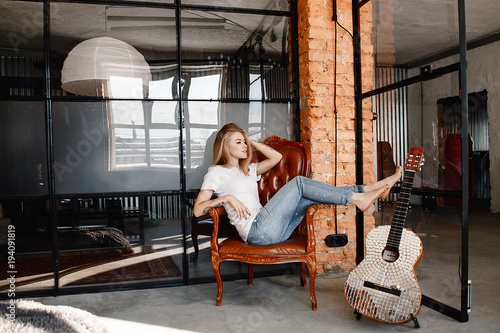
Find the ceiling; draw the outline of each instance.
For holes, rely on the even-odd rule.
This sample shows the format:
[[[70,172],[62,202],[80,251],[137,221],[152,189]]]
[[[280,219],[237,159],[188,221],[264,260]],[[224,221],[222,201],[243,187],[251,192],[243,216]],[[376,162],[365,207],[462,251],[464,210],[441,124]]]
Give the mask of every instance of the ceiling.
[[[458,0],[420,0],[416,1],[400,0],[372,0],[374,23],[372,31],[372,41],[378,62],[402,64],[411,62],[458,46]],[[135,9],[95,5],[54,3],[52,7],[51,36],[52,49],[65,55],[75,44],[76,40],[109,34],[110,28],[116,38],[123,38],[143,52],[154,49],[156,53],[176,51],[174,11],[169,9]],[[265,28],[277,38],[271,38],[266,42],[269,50],[281,51],[280,39],[285,20],[264,19],[264,16],[221,12],[221,14],[192,11],[183,17],[187,18],[183,37],[183,47],[196,49],[200,45],[207,44],[214,48],[232,48],[245,42],[253,30]],[[42,4],[38,2],[0,0],[0,55],[17,55],[21,48],[25,54],[42,54],[43,46]],[[474,0],[466,2],[467,36],[468,42],[500,33],[500,5],[498,0]],[[284,0],[252,0],[252,6],[259,8],[280,8]],[[235,1],[223,0],[214,0],[210,2],[219,5],[228,4],[235,5]],[[189,2],[208,5],[209,1],[191,1]],[[234,32],[238,30],[243,30],[241,36]],[[170,20],[160,20],[159,17],[170,18]],[[352,27],[344,25],[346,29],[352,31]],[[342,15],[339,15],[339,23],[342,24]],[[156,54],[150,54],[148,59]]]

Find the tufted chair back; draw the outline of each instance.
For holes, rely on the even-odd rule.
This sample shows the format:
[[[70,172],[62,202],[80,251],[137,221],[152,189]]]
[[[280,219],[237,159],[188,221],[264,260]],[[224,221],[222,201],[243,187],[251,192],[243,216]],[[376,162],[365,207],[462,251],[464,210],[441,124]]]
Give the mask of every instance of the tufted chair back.
[[[265,205],[278,190],[290,180],[297,176],[301,176],[308,177],[310,172],[310,161],[309,152],[305,146],[301,143],[289,141],[276,136],[271,136],[261,142],[280,152],[283,157],[281,161],[270,170],[263,174],[258,184],[259,197],[262,205]],[[254,152],[251,162],[257,162],[266,158],[261,152]]]

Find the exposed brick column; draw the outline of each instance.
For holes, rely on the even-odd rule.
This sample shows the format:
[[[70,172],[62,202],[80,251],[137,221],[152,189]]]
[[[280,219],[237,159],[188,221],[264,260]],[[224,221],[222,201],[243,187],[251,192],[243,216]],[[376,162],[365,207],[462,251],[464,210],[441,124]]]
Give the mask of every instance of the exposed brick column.
[[[335,111],[334,113],[335,24],[332,20],[332,0],[299,0],[298,5],[300,104],[301,141],[309,145],[312,162],[311,178],[331,184],[335,183]],[[337,27],[337,57],[336,99],[337,111],[337,186],[350,185],[355,184],[354,84],[353,61],[353,46],[351,36],[341,28]],[[324,240],[327,235],[335,233],[334,206],[322,206],[315,216],[317,264],[317,274],[326,273],[338,266],[345,272],[355,267],[355,251],[356,243],[355,220],[356,211],[353,205],[346,206],[337,206],[337,233],[347,233],[350,242],[345,247],[331,248],[326,246]],[[363,75],[362,79],[364,92],[373,88],[373,54],[371,42],[371,3],[363,7],[361,17],[362,51]],[[375,161],[372,124],[371,100],[364,100],[363,105],[363,120],[364,182],[373,182],[375,178],[374,165]],[[338,22],[352,33],[352,0],[337,0]],[[375,226],[371,208],[365,215],[365,232],[367,233]]]

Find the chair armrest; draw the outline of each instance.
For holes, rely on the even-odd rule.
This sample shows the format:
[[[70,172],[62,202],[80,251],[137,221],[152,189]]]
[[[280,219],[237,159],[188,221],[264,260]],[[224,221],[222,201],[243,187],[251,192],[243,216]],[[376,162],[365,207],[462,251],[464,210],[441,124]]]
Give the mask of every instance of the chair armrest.
[[[227,214],[226,210],[222,207],[217,207],[215,208],[211,208],[209,211],[210,216],[212,217],[213,223],[213,227],[211,239],[211,245],[212,251],[214,251],[218,253],[219,247],[219,240],[218,242],[219,234],[220,221],[219,217]]]

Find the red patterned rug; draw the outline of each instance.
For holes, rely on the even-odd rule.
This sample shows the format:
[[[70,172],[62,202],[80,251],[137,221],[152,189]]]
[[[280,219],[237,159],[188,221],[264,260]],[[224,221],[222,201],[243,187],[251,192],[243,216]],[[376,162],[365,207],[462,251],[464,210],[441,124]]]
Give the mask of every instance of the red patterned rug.
[[[91,268],[96,268],[96,273],[92,275],[87,275],[80,279],[73,280],[69,283],[63,284],[68,286],[97,284],[115,282],[124,282],[165,278],[181,276],[181,271],[174,261],[170,256],[161,256],[157,258],[147,259],[141,260],[141,256],[144,256],[167,250],[166,248],[154,250],[148,246],[143,246],[141,252],[137,253],[125,254],[119,249],[102,249],[60,252],[59,259],[59,266],[60,278]],[[52,257],[50,253],[41,253],[37,254],[16,254],[16,262],[17,278],[23,277],[22,282],[18,279],[15,284],[18,286],[25,285],[53,278],[52,273]],[[113,263],[118,264],[118,267],[110,270],[99,270],[99,266],[109,263]],[[120,262],[131,258],[135,258],[134,263],[120,266]],[[6,268],[0,274],[0,279],[6,280]],[[0,291],[5,288],[0,287]]]

